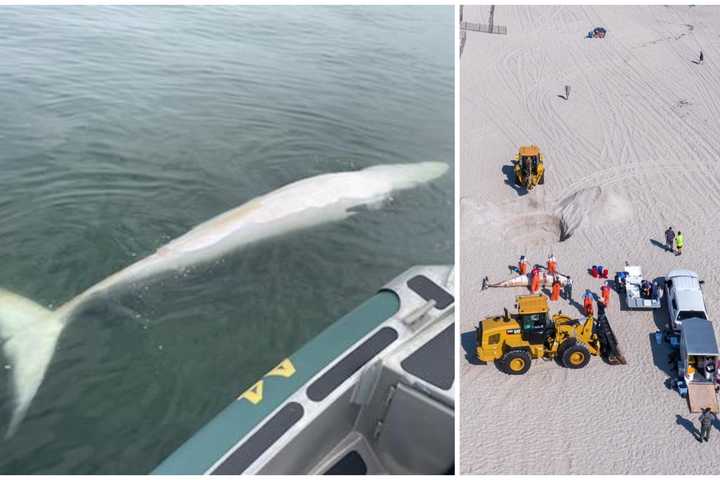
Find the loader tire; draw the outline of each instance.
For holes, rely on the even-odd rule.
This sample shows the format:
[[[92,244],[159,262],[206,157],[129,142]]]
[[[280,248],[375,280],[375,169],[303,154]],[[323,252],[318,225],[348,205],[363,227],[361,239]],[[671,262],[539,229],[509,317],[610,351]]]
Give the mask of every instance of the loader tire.
[[[540,185],[544,185],[544,171],[540,178],[538,184]]]
[[[531,355],[525,350],[511,350],[504,354],[500,361],[500,366],[502,371],[510,375],[521,375],[526,373],[529,369],[531,365]]]
[[[568,338],[561,343],[557,349],[556,358],[559,359],[560,363],[564,365],[562,362],[563,355],[566,349],[576,344],[577,342],[576,338],[570,337],[572,338]]]
[[[585,367],[590,360],[590,353],[587,347],[582,342],[578,342],[573,345],[563,350],[562,357],[562,362],[565,367],[571,369],[579,369]]]

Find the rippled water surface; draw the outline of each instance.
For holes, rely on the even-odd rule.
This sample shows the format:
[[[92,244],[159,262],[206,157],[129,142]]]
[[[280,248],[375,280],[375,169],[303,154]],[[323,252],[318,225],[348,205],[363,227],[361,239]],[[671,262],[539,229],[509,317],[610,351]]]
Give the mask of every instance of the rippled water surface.
[[[0,7],[0,285],[52,309],[203,221],[290,182],[309,176],[379,164],[436,160],[453,164],[453,15],[451,7]],[[399,193],[379,210],[365,210],[347,220],[289,234],[251,246],[213,263],[127,291],[111,293],[84,309],[64,331],[46,377],[21,427],[11,439],[0,439],[0,473],[146,473],[266,371],[402,271],[415,264],[453,262],[453,170],[432,184]],[[3,356],[0,367],[0,431],[4,431],[11,414],[10,364]]]

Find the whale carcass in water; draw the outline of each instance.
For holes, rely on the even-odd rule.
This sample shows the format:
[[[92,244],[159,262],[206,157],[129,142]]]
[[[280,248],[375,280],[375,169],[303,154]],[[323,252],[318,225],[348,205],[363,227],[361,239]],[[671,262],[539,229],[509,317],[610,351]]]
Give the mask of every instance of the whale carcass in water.
[[[58,338],[78,307],[98,293],[170,270],[180,269],[219,257],[223,254],[248,244],[295,230],[347,218],[355,213],[354,207],[378,205],[395,191],[408,189],[442,176],[449,168],[444,162],[423,162],[411,164],[379,165],[356,171],[325,174],[300,180],[249,201],[198,226],[159,249],[153,254],[106,278],[53,312],[28,299],[0,288],[0,336],[4,355],[10,362],[14,406],[6,437],[11,436],[22,420],[43,379],[54,352]]]

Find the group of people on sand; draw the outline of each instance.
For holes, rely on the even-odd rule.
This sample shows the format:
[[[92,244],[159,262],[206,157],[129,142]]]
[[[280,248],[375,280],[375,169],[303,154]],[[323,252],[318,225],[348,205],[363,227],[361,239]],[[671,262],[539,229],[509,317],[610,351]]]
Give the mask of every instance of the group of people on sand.
[[[708,408],[704,408],[699,417],[700,427],[699,436],[693,433],[698,442],[708,442],[713,423],[718,420],[717,415]],[[681,255],[684,244],[684,236],[681,231],[675,232],[671,226],[665,232],[665,250],[672,252],[677,256]],[[641,297],[646,298],[655,298],[658,287],[657,283],[644,280],[641,286]],[[583,300],[583,306],[587,315],[593,315],[593,301],[595,296],[590,290],[586,290]],[[602,300],[598,299],[598,313],[603,312],[609,301],[609,286],[603,284],[602,293]],[[572,280],[567,276],[567,282],[563,289],[563,296],[569,301],[572,297]],[[529,265],[523,254],[518,264],[517,272],[524,274],[528,271]],[[552,254],[548,260],[547,270],[551,273],[557,273],[557,260]],[[560,289],[560,282],[556,279],[557,285],[553,284],[552,300],[557,300]],[[540,268],[536,266],[531,275],[535,273],[535,270]]]
[[[666,249],[667,251],[674,252],[676,256],[682,255],[682,250],[684,246],[684,237],[681,231],[675,233],[672,227],[667,227],[669,228],[665,231]]]

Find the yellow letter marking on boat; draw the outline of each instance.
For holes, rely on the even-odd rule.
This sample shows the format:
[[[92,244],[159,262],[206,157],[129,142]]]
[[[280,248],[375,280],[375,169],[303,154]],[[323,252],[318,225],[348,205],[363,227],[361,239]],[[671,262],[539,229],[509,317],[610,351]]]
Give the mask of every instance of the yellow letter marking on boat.
[[[290,359],[285,359],[278,365],[265,375],[268,376],[278,376],[288,378],[294,375],[296,371]]]
[[[244,399],[255,405],[259,404],[263,398],[263,380],[258,380],[254,385],[244,392],[238,397],[238,400]],[[285,359],[269,372],[264,377],[276,376],[288,378],[294,375],[296,371],[294,366],[289,359]]]
[[[263,382],[264,381],[260,380],[247,390],[240,395],[237,399],[245,399],[255,405],[261,402],[263,397]]]

